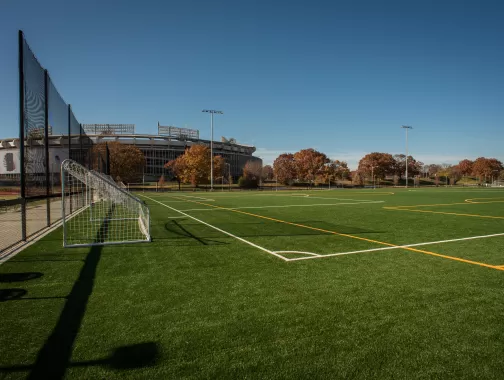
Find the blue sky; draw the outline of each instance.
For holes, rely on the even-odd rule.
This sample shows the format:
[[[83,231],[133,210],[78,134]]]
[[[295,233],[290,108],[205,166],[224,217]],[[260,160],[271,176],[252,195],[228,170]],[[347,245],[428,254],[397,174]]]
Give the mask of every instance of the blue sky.
[[[225,115],[215,117],[215,138],[233,137],[242,143],[255,145],[259,156],[269,163],[280,153],[313,147],[335,159],[346,160],[353,169],[364,154],[373,151],[403,153],[405,144],[402,124],[412,125],[409,147],[410,154],[426,163],[455,163],[462,158],[496,157],[503,161],[504,79],[504,2],[491,0],[457,1],[446,0],[248,1],[102,1],[0,0],[0,137],[16,137],[18,123],[17,30],[21,28],[40,61],[48,70],[58,89],[82,123],[136,123],[137,132],[156,133],[157,120],[164,125],[189,126],[200,130],[200,137],[209,138],[209,115],[200,112],[206,108],[222,109]]]

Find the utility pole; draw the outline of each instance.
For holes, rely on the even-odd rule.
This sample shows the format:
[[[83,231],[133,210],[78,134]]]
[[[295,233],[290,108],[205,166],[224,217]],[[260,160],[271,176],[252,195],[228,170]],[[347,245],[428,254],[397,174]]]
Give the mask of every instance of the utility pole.
[[[404,125],[400,127],[406,130],[406,155],[405,159],[406,169],[406,188],[408,188],[408,130],[413,128],[412,126],[408,126]]]

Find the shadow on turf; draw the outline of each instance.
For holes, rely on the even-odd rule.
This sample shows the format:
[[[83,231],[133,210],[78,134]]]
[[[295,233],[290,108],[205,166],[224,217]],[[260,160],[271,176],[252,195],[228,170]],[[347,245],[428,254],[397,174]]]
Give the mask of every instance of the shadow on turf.
[[[160,351],[156,342],[147,342],[126,346],[122,346],[115,349],[110,356],[101,359],[77,362],[69,362],[67,367],[103,366],[116,370],[129,370],[155,366],[159,360],[160,355]],[[4,372],[6,373],[32,371],[29,377],[33,378],[34,365],[15,365],[10,366],[0,367],[0,373]],[[38,377],[41,379],[54,379],[57,377]]]
[[[30,280],[42,277],[44,273],[36,272],[25,272],[23,273],[0,273],[0,283],[4,283],[19,282]]]
[[[39,352],[34,364],[30,366],[24,366],[25,370],[30,370],[27,379],[64,379],[67,368],[71,366],[108,364],[116,368],[134,368],[155,364],[158,355],[157,344],[151,342],[138,345],[119,348],[110,358],[80,363],[71,363],[71,357],[73,349],[86,309],[88,302],[93,290],[97,267],[101,257],[103,246],[95,245],[90,248],[78,277],[70,293],[66,298],[65,304],[54,329]],[[115,209],[112,205],[95,238],[95,243],[103,243],[107,238],[109,226],[109,220]],[[9,296],[22,300],[22,295],[27,294],[25,289],[14,289]],[[22,365],[8,368],[0,368],[0,371],[12,371],[21,370]],[[135,363],[135,358],[141,359]]]
[[[330,222],[314,220],[309,220],[305,221],[292,221],[295,223],[306,226],[347,234],[355,234],[386,233],[386,231],[380,231],[365,229],[353,226],[330,223]],[[261,234],[256,234],[252,233],[247,235],[243,234],[236,234],[241,237],[282,236],[320,235],[325,235],[327,232],[312,230],[302,233],[300,227],[295,225],[288,225],[281,223],[281,228],[287,232],[287,228],[297,231],[294,233],[282,233],[274,232],[268,234],[263,232],[266,230],[270,230],[270,228],[261,228]],[[214,223],[214,225],[226,231],[229,227],[233,227],[245,225],[258,225],[262,227],[267,227],[265,223],[271,223],[269,222],[260,222],[220,223]],[[192,222],[184,223],[185,226],[190,226],[192,225],[201,227],[201,223]],[[178,233],[166,227],[171,223],[166,223],[164,228],[171,232]],[[176,223],[181,228],[182,228],[180,224]],[[248,231],[252,231],[249,228]]]
[[[0,283],[5,283],[22,282],[42,277],[44,273],[36,272],[26,272],[22,273],[0,273]],[[10,288],[8,289],[0,289],[0,302],[23,299],[21,298],[27,294],[27,292],[25,289],[17,288]]]
[[[203,245],[218,245],[229,244],[223,242],[206,238],[202,238],[195,235],[188,230],[182,225],[173,219],[172,221],[165,223],[164,227],[167,231],[176,235],[183,238],[189,238],[193,239],[199,243]],[[157,240],[162,240],[160,239],[154,239]]]

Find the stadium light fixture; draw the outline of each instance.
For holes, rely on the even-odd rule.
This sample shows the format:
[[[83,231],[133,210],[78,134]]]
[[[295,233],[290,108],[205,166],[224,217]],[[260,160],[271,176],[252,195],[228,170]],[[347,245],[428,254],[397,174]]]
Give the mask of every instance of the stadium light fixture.
[[[210,176],[211,182],[211,191],[213,191],[213,115],[216,114],[223,114],[223,112],[221,111],[215,110],[211,110],[204,109],[202,112],[211,114],[211,137],[210,141],[211,157],[210,156],[211,170]]]
[[[402,125],[401,128],[405,129],[406,133],[406,155],[405,159],[406,169],[406,188],[408,188],[408,130],[413,128],[412,126]]]

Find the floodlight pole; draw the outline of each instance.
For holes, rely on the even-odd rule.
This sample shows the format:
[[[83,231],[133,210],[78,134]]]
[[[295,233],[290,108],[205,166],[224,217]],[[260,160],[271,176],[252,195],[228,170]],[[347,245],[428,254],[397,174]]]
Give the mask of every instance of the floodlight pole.
[[[210,161],[211,167],[210,165],[211,171],[210,175],[211,183],[211,189],[209,190],[213,191],[213,115],[216,114],[223,114],[223,112],[222,111],[214,110],[208,110],[204,109],[206,110],[202,110],[202,112],[211,114],[211,135],[210,146],[211,154]]]
[[[406,186],[404,187],[408,188],[408,129],[413,129],[413,127],[404,125],[400,127],[406,130],[406,155],[405,159],[406,169]]]

